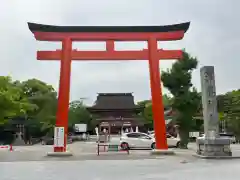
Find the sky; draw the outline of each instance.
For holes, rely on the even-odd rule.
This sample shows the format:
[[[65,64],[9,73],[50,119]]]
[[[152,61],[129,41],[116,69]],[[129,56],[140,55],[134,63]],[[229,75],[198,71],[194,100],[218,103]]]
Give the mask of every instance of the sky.
[[[224,93],[231,90],[240,88],[240,81],[234,78],[240,77],[240,61],[238,52],[240,45],[240,23],[239,19],[240,15],[239,9],[240,5],[240,1],[234,0],[202,0],[200,1],[188,0],[76,0],[1,0],[0,7],[0,20],[1,24],[0,29],[0,76],[11,75],[14,80],[17,79],[23,81],[34,77],[54,86],[58,90],[60,67],[59,61],[36,61],[36,50],[53,50],[62,48],[60,43],[46,42],[37,42],[29,30],[26,22],[56,25],[71,25],[82,26],[86,25],[99,26],[104,25],[108,26],[113,25],[119,26],[124,25],[168,25],[190,21],[191,25],[183,40],[170,42],[159,42],[159,48],[172,49],[180,49],[185,48],[192,56],[196,56],[199,61],[198,69],[193,72],[193,82],[194,86],[201,90],[200,83],[200,67],[205,66],[215,66],[216,85],[217,93]],[[71,100],[84,99],[85,103],[90,104],[95,100],[97,93],[122,92],[133,92],[135,97],[135,101],[137,101],[151,98],[148,65],[147,61],[103,61],[79,62],[72,62],[71,88],[70,97]],[[75,49],[88,50],[103,50],[105,47],[103,42],[93,42],[89,43],[85,42],[72,43]],[[116,42],[116,49],[121,50],[125,49],[132,50],[139,50],[147,47],[146,43],[142,42]],[[174,60],[165,60],[160,62],[160,67],[163,71],[170,67]],[[167,93],[166,88],[163,92]]]

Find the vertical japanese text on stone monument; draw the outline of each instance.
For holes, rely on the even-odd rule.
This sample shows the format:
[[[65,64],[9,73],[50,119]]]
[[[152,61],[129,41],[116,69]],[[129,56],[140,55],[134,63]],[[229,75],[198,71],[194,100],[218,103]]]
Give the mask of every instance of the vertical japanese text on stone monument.
[[[215,84],[214,71],[214,67],[210,66],[206,66],[202,68],[201,69],[201,77],[202,95],[203,111],[204,123],[204,127],[206,136],[218,136],[218,117],[217,110],[216,91]]]

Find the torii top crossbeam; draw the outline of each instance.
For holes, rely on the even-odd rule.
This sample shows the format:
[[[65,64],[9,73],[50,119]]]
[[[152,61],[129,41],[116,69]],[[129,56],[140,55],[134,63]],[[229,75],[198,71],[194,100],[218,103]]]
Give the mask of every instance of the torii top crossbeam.
[[[28,23],[29,28],[37,40],[42,41],[62,41],[62,49],[54,51],[37,51],[37,59],[42,60],[61,60],[60,80],[56,126],[65,127],[65,134],[67,136],[68,118],[69,95],[70,89],[71,61],[75,60],[148,60],[149,64],[152,101],[153,114],[156,145],[156,149],[167,149],[166,133],[164,115],[164,111],[161,93],[162,95],[159,67],[159,59],[181,59],[182,55],[182,50],[163,50],[157,48],[157,41],[168,41],[179,40],[183,38],[186,31],[188,30],[190,22],[164,26],[55,26],[32,23]],[[72,41],[106,41],[106,51],[90,51],[72,50]],[[114,41],[148,41],[148,49],[135,51],[116,51],[114,48]],[[55,147],[54,151],[61,152],[66,151],[66,136],[65,136],[64,147]]]
[[[74,60],[148,60],[148,50],[138,51],[114,51],[114,41],[145,41],[149,39],[149,37],[155,38],[157,40],[164,41],[179,40],[183,38],[184,34],[188,29],[190,22],[186,23],[178,24],[166,26],[55,26],[38,24],[32,23],[28,23],[30,31],[35,35],[36,40],[45,41],[62,41],[67,38],[71,39],[71,41],[106,41],[106,51],[91,51],[91,53],[88,51],[83,51],[71,50],[71,59]],[[59,50],[54,51],[37,51],[37,60],[60,60],[62,52]],[[157,55],[159,59],[177,59],[181,58],[182,52],[178,50],[165,50],[159,49]]]
[[[92,40],[95,41],[110,40],[133,41],[141,41],[148,40],[150,36],[156,38],[156,40],[164,41],[179,40],[183,38],[184,34],[189,28],[190,22],[186,22],[188,23],[184,23],[164,26],[59,26],[45,25],[33,23],[28,23],[29,29],[34,33],[36,40],[55,41],[60,41],[64,39],[67,35],[74,41],[88,41]]]

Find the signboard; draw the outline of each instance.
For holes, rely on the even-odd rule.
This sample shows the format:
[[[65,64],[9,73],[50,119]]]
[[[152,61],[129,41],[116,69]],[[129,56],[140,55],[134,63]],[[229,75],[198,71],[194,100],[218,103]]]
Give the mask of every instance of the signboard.
[[[54,132],[54,146],[57,147],[64,147],[64,127],[55,127]]]
[[[75,124],[74,126],[75,132],[87,132],[87,124]]]

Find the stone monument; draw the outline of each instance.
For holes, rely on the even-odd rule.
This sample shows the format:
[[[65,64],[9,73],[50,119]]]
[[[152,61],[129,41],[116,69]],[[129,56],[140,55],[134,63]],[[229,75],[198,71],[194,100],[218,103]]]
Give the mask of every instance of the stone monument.
[[[197,139],[198,150],[197,153],[198,154],[205,157],[221,157],[232,156],[231,150],[230,147],[230,139],[224,139],[220,138],[219,133],[219,121],[217,107],[216,89],[215,84],[214,67],[212,66],[205,66],[200,69],[202,96],[203,113],[204,123],[204,129],[205,137],[201,139]]]

